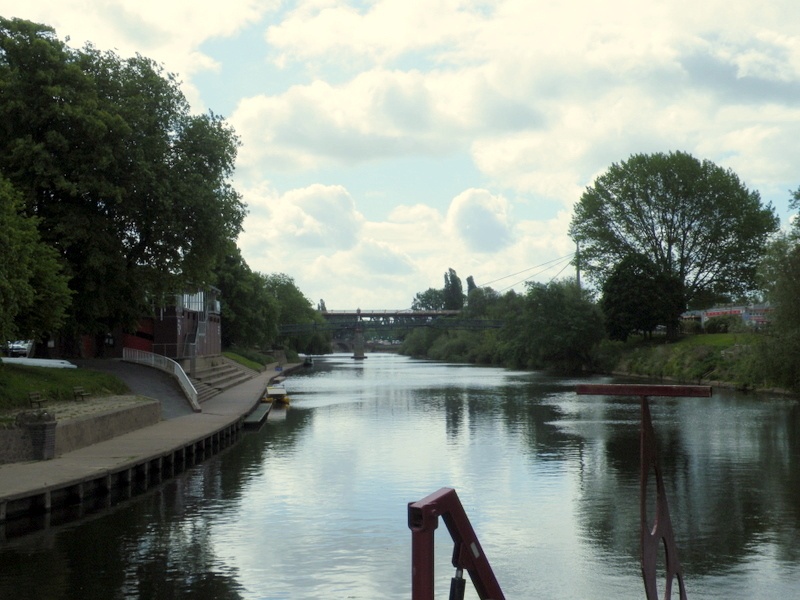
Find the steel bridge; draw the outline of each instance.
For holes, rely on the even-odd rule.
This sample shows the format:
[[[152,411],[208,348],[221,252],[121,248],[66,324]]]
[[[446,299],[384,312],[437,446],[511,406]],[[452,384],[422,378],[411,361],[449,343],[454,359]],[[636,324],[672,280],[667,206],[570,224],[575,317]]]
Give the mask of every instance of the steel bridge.
[[[386,309],[374,310],[356,310],[320,311],[326,323],[303,323],[283,324],[278,330],[284,335],[311,333],[321,331],[335,332],[340,331],[364,331],[409,329],[419,327],[430,327],[444,329],[481,330],[502,328],[505,322],[501,320],[459,318],[463,311],[455,310],[424,310],[416,311],[407,309],[397,310]]]

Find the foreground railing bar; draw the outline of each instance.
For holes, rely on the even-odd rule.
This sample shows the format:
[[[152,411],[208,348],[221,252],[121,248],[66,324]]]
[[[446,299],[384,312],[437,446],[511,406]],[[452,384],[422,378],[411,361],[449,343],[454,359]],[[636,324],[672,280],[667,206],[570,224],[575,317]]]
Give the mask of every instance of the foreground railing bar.
[[[680,600],[687,600],[682,568],[678,556],[658,454],[656,437],[650,413],[648,397],[712,397],[712,388],[707,386],[630,384],[581,384],[575,387],[578,395],[633,396],[640,397],[641,413],[640,440],[640,525],[641,569],[647,600],[658,600],[657,577],[658,551],[663,547],[665,554],[665,600],[671,599],[673,581],[677,579]],[[656,493],[655,512],[652,529],[649,526],[647,488],[651,471],[656,479]]]
[[[434,600],[434,534],[441,516],[454,543],[452,563],[457,570],[456,577],[452,579],[451,598],[458,600],[463,598],[464,585],[460,574],[465,569],[469,574],[478,596],[482,600],[504,600],[505,597],[494,574],[455,490],[451,488],[442,488],[417,502],[408,504],[408,525],[412,533],[412,600]]]

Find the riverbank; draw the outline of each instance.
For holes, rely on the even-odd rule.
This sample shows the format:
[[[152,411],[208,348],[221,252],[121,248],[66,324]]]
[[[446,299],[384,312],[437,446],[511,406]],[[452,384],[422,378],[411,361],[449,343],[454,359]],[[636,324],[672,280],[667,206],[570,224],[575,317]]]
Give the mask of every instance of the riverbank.
[[[302,366],[295,364],[281,366],[276,364],[250,380],[223,392],[203,403],[201,412],[162,421],[92,445],[65,453],[50,460],[30,461],[0,465],[0,540],[6,535],[5,526],[11,520],[22,516],[49,515],[60,508],[83,504],[100,497],[110,501],[130,497],[180,473],[238,440],[243,428],[244,419],[259,403],[267,383]]]
[[[618,343],[610,372],[619,376],[655,379],[670,382],[708,385],[744,391],[789,395],[797,395],[792,391],[775,385],[764,377],[764,369],[760,367],[764,358],[758,346],[761,338],[751,333],[738,334],[706,334],[687,336],[674,343]]]

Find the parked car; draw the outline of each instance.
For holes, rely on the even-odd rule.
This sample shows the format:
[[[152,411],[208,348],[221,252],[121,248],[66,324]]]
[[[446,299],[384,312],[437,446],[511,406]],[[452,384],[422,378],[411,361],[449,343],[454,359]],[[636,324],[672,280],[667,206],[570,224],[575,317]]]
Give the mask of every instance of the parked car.
[[[30,355],[33,347],[33,341],[31,340],[25,341],[21,340],[11,342],[7,342],[7,355],[10,357],[26,357]]]

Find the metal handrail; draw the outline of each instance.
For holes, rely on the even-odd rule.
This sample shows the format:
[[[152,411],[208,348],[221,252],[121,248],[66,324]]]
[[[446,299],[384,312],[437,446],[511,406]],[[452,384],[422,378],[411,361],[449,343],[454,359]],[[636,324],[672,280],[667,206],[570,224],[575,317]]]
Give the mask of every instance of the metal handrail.
[[[408,504],[408,525],[412,533],[412,600],[434,600],[434,535],[441,516],[454,543],[452,562],[457,574],[451,580],[450,599],[463,600],[465,591],[464,569],[468,572],[480,600],[504,600],[504,595],[455,490],[451,488],[442,488],[417,502]]]
[[[147,365],[168,373],[176,379],[183,392],[190,404],[193,412],[202,412],[198,399],[197,391],[188,376],[180,365],[175,361],[167,357],[149,352],[130,348],[123,348],[123,360],[139,364]]]

